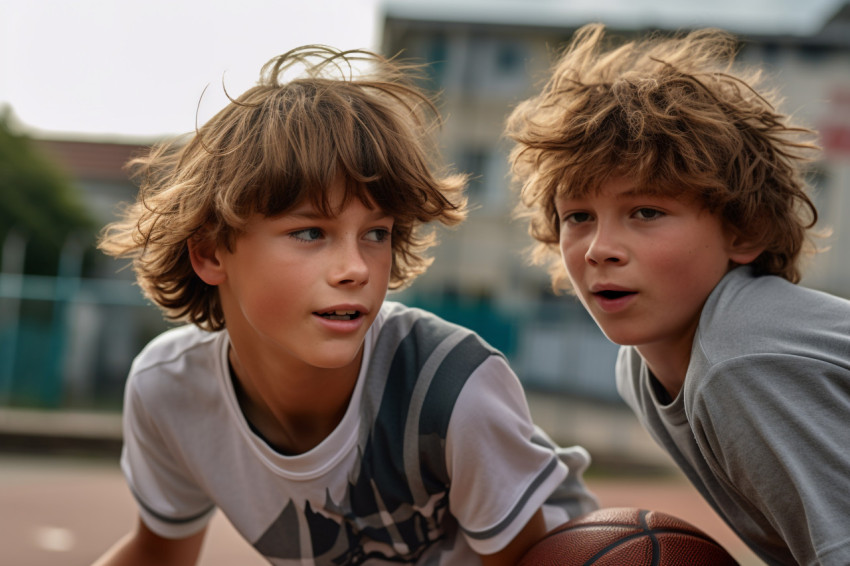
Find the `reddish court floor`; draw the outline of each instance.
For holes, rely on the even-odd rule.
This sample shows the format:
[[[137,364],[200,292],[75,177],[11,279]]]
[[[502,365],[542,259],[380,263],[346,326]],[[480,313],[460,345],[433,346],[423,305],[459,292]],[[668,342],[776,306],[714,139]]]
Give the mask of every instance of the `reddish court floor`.
[[[88,565],[132,526],[134,519],[134,503],[124,484],[116,462],[100,459],[86,460],[50,457],[0,455],[0,563],[12,566]],[[716,538],[745,566],[762,565],[734,536],[680,476],[660,478],[590,478],[589,483],[605,506],[630,506],[656,509],[670,513],[695,524]],[[201,566],[259,566],[267,563],[257,555],[249,545],[237,535],[225,518],[215,515],[200,562]]]

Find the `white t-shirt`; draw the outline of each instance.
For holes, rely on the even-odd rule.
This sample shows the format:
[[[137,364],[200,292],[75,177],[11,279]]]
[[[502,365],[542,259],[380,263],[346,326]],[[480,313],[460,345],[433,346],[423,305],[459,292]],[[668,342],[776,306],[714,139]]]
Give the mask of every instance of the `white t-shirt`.
[[[502,356],[472,332],[423,311],[387,301],[366,337],[361,371],[347,411],[337,428],[313,450],[292,457],[279,454],[254,432],[238,406],[227,362],[228,332],[205,332],[191,325],[174,329],[153,340],[134,361],[125,395],[123,469],[146,526],[163,537],[182,538],[200,530],[219,507],[238,531],[273,564],[394,564],[465,565],[478,563],[475,553],[488,554],[504,548],[548,497],[552,503],[544,507],[550,528],[566,520],[571,513],[586,512],[597,505],[580,478],[590,459],[583,448],[558,449],[531,421],[522,387]]]

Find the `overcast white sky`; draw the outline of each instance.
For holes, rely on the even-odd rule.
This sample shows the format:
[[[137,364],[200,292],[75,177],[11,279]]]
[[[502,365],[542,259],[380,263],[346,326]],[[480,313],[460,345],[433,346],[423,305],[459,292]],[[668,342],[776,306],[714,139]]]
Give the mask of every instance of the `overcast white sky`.
[[[211,108],[208,117],[226,103],[221,87],[222,77],[231,94],[239,94],[255,82],[262,64],[273,56],[305,43],[322,43],[345,49],[362,47],[377,49],[377,0],[0,0],[0,105],[11,106],[15,116],[26,127],[60,137],[66,134],[82,133],[92,137],[120,137],[141,138],[192,131],[195,123],[195,112],[204,87],[209,85],[202,109]]]
[[[195,112],[204,87],[209,85],[201,110],[201,123],[226,103],[221,86],[222,77],[231,94],[239,94],[255,82],[261,65],[273,56],[304,43],[322,43],[341,48],[379,48],[381,0],[0,0],[0,106],[9,106],[25,127],[48,136],[141,139],[191,131],[195,124]],[[436,11],[445,17],[495,19],[557,21],[561,17],[596,19],[615,25],[648,25],[674,22],[715,25],[759,31],[818,25],[845,0],[383,0],[399,10]]]

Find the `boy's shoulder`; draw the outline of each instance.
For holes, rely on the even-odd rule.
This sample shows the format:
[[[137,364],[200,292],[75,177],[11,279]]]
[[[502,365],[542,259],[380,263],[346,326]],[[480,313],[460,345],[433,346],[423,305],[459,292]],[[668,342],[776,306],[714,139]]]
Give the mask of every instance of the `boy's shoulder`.
[[[456,398],[472,376],[479,371],[484,371],[484,375],[489,375],[493,372],[511,372],[503,355],[472,330],[448,321],[429,311],[392,302],[386,302],[375,322],[369,342],[369,379],[390,382],[398,390],[411,392],[415,389],[427,389],[431,398],[441,405],[443,401]],[[453,402],[437,410],[435,414],[444,414],[442,409],[451,409]]]
[[[136,357],[131,370],[131,374],[143,373],[155,368],[172,364],[185,364],[187,358],[200,358],[210,360],[220,348],[224,332],[220,331],[210,332],[190,324],[169,329],[152,339]]]
[[[699,346],[709,357],[720,359],[751,354],[774,353],[799,353],[831,346],[823,341],[825,333],[839,340],[850,340],[850,300],[792,283],[783,278],[770,275],[756,276],[749,267],[739,267],[730,272],[716,287],[704,305],[696,338]]]
[[[375,330],[381,335],[393,335],[399,340],[404,340],[426,347],[448,340],[452,342],[471,341],[493,354],[502,355],[475,331],[469,328],[447,320],[432,312],[421,308],[408,306],[394,301],[385,301],[380,313],[374,324]]]
[[[226,395],[227,359],[227,331],[208,332],[194,325],[187,325],[168,330],[154,338],[137,356],[133,362],[125,388],[125,404],[144,405],[147,413],[155,416],[158,420],[181,423],[192,415],[198,416],[197,411],[207,411],[223,402]]]

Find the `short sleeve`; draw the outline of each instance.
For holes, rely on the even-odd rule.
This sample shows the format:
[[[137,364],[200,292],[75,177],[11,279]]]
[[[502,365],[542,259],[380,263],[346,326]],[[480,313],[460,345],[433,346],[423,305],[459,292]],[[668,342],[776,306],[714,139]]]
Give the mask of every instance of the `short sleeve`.
[[[174,441],[160,431],[155,418],[146,407],[153,399],[146,402],[145,396],[140,389],[140,375],[134,375],[128,380],[125,396],[123,417],[124,443],[121,458],[121,467],[127,482],[137,502],[141,518],[153,532],[166,538],[183,538],[198,532],[207,524],[215,509],[213,504],[181,463]]]
[[[727,479],[744,500],[750,501],[784,539],[798,563],[816,563],[835,566],[850,564],[850,534],[847,529],[847,519],[850,515],[850,460],[848,425],[850,414],[850,372],[833,364],[801,356],[759,355],[734,359],[714,368],[695,397],[691,419],[696,438],[702,452],[718,477]]]
[[[470,546],[479,554],[491,554],[504,548],[518,533],[547,498],[566,478],[568,470],[551,445],[534,441],[539,432],[532,422],[523,390],[516,376],[500,356],[491,356],[473,372],[460,394],[450,420],[446,442],[447,466],[450,479],[450,510],[457,519]]]

